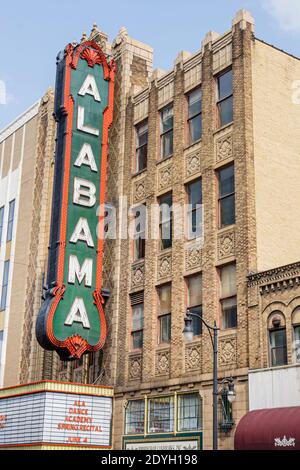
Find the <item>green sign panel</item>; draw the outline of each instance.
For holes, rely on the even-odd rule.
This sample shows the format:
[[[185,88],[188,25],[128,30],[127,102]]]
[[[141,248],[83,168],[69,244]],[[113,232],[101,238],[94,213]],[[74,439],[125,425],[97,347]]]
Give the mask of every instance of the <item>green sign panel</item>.
[[[88,41],[76,47],[68,45],[64,53],[58,56],[55,113],[58,121],[57,132],[56,164],[54,186],[48,274],[48,284],[44,303],[39,314],[36,331],[38,340],[45,349],[56,349],[62,358],[79,358],[84,352],[101,350],[106,338],[106,324],[104,312],[105,294],[102,284],[103,227],[105,196],[108,130],[112,120],[114,81],[114,63],[108,64],[106,58],[96,43]]]

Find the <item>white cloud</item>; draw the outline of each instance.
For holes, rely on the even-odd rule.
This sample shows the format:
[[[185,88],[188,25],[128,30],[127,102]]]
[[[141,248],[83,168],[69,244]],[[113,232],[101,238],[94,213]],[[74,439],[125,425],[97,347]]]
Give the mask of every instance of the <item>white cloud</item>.
[[[292,32],[300,32],[300,0],[264,0],[264,7],[274,18],[277,22],[281,29]]]

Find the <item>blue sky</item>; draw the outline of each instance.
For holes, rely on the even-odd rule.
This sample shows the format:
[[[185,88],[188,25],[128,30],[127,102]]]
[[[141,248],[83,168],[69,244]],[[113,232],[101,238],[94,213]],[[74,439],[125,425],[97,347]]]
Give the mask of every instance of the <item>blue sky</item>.
[[[53,86],[55,75],[55,60],[57,52],[74,39],[80,40],[83,31],[89,33],[94,22],[113,39],[122,25],[127,28],[129,35],[152,46],[154,50],[154,66],[168,70],[180,50],[194,52],[200,48],[201,42],[206,32],[212,30],[222,33],[229,29],[235,13],[239,8],[245,8],[251,11],[256,21],[256,36],[300,57],[300,0],[117,0],[111,1],[91,0],[84,2],[77,0],[16,0],[12,2],[3,2],[0,10],[1,52],[0,83],[0,130],[8,124],[41,96],[49,86]]]

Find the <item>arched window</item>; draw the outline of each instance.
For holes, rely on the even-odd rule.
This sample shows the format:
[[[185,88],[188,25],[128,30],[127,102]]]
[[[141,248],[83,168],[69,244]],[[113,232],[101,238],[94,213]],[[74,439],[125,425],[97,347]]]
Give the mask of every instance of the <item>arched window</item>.
[[[270,363],[271,367],[276,367],[285,365],[288,363],[287,352],[286,330],[285,317],[281,312],[277,311],[271,314],[268,321],[269,338],[270,354]]]
[[[293,313],[292,317],[293,331],[293,350],[294,360],[296,363],[300,363],[300,306],[298,307],[297,307]]]

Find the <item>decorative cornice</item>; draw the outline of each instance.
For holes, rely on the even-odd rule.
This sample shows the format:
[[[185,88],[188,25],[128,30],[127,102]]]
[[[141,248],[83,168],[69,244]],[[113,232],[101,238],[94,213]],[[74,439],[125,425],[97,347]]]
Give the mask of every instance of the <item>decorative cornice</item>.
[[[267,293],[289,288],[298,287],[300,284],[300,262],[272,269],[267,271],[256,273],[251,274],[247,276],[248,280],[248,287],[256,286],[260,286],[260,290],[262,294]]]
[[[38,114],[39,108],[41,101],[42,100],[39,100],[34,104],[18,117],[11,123],[3,129],[0,133],[0,143],[6,139],[29,121]]]

